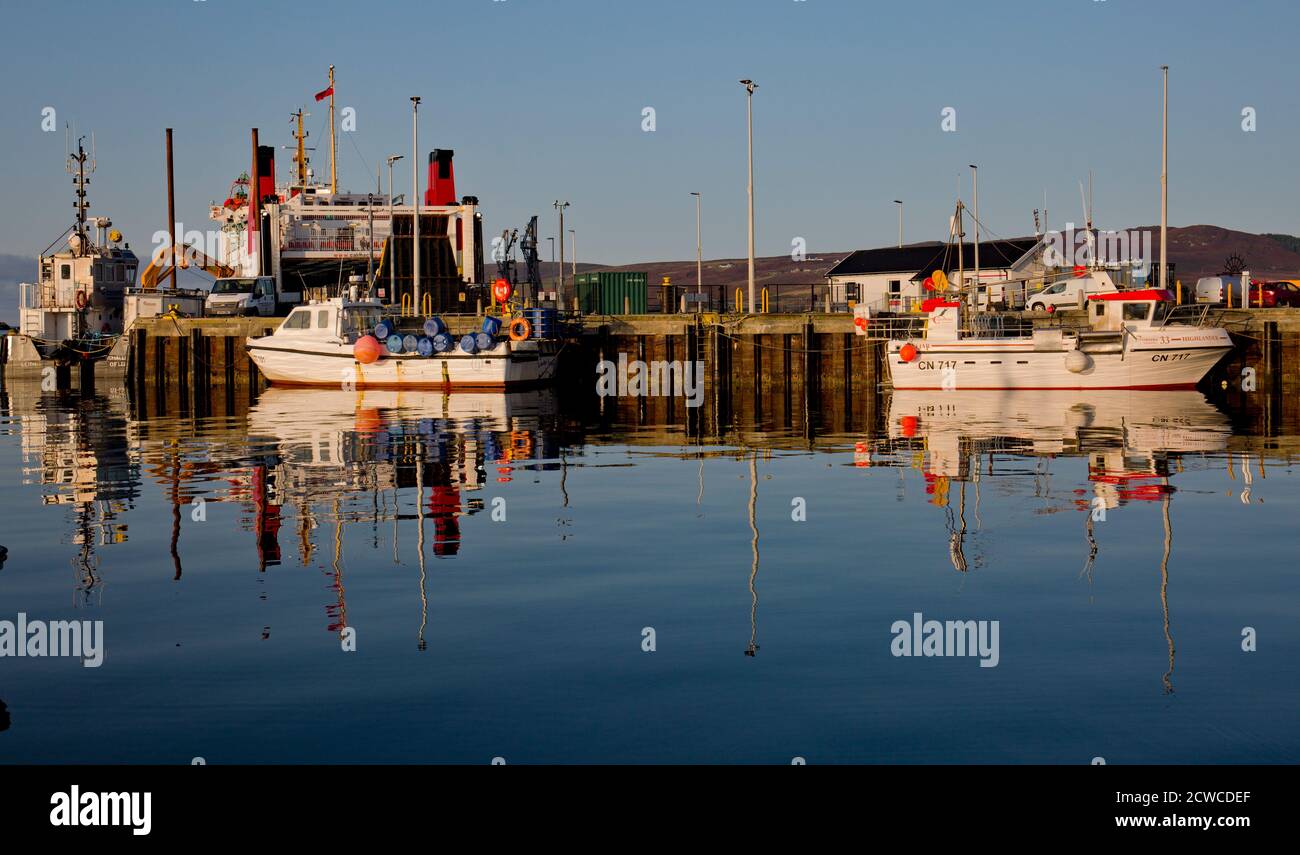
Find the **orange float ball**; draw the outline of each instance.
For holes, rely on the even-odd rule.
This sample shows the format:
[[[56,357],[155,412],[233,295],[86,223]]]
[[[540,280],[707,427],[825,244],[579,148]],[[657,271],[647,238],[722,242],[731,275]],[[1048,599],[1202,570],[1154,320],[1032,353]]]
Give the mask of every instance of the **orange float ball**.
[[[919,421],[917,416],[905,416],[901,418],[901,430],[904,437],[915,437],[917,430]]]
[[[364,364],[370,364],[381,358],[382,348],[378,340],[373,335],[364,335],[354,343],[354,356],[357,362]]]
[[[917,357],[917,349],[912,343],[906,343],[900,348],[899,355],[904,362],[911,362]]]

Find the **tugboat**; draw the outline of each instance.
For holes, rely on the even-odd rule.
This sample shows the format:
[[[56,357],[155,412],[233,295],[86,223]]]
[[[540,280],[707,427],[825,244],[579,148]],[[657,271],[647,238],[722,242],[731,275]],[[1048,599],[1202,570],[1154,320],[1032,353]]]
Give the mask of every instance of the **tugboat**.
[[[87,198],[88,172],[94,172],[94,158],[83,148],[84,137],[78,140],[77,153],[68,157],[68,171],[74,175],[76,222],[50,246],[55,246],[66,234],[66,247],[38,257],[37,283],[20,283],[19,334],[6,337],[0,350],[7,374],[40,376],[48,366],[65,372],[72,367],[103,363],[111,371],[125,369],[126,350],[123,329],[124,291],[134,283],[139,260],[107,217],[94,218],[95,238],[90,237]]]

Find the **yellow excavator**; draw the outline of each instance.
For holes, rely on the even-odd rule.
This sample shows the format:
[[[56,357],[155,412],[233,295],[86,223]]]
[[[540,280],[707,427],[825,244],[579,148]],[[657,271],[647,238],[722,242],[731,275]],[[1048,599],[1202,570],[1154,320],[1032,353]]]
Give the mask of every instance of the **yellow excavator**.
[[[235,269],[214,260],[192,246],[182,245],[176,249],[177,262],[175,266],[177,270],[187,269],[194,265],[216,278],[225,278],[235,275]],[[168,264],[172,253],[164,248],[155,253],[149,265],[140,274],[140,288],[147,290],[156,289],[158,281],[167,277],[172,271],[172,266]]]

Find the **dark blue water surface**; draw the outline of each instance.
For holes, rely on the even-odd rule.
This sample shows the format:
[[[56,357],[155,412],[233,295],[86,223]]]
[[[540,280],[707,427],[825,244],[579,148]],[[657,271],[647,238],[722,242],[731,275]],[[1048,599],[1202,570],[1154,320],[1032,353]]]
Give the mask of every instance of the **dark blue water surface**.
[[[86,669],[76,658],[0,658],[0,762],[474,762],[859,762],[1300,762],[1300,570],[1297,559],[1300,494],[1291,439],[1244,428],[1197,393],[1074,393],[1061,397],[958,393],[881,400],[862,424],[828,433],[764,423],[715,425],[655,424],[629,408],[574,407],[549,393],[481,395],[266,390],[246,413],[213,418],[135,417],[121,393],[62,396],[11,382],[1,394],[0,620],[103,620],[104,665]],[[927,619],[999,621],[999,664],[984,669],[973,657],[894,657],[890,626],[919,612]],[[1257,635],[1257,651],[1242,651],[1246,627]]]

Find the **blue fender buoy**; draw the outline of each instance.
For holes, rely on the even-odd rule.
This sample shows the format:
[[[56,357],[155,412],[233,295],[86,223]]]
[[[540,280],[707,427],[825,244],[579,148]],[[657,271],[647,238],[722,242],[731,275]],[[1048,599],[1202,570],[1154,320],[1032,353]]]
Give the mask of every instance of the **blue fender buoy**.
[[[403,349],[403,337],[397,334],[393,334],[388,337],[386,341],[386,346],[389,352],[395,354],[401,353]]]
[[[460,340],[460,346],[463,351],[470,354],[478,353],[478,346],[475,334],[465,334]]]
[[[416,342],[416,350],[421,357],[429,357],[433,352],[434,348],[433,343],[431,338],[427,336],[420,336]]]
[[[386,341],[394,332],[394,328],[390,322],[386,321],[380,321],[375,326],[373,331],[375,337],[380,341]]]
[[[433,350],[438,353],[445,353],[451,350],[454,346],[455,342],[451,335],[445,332],[442,332],[432,337]]]

